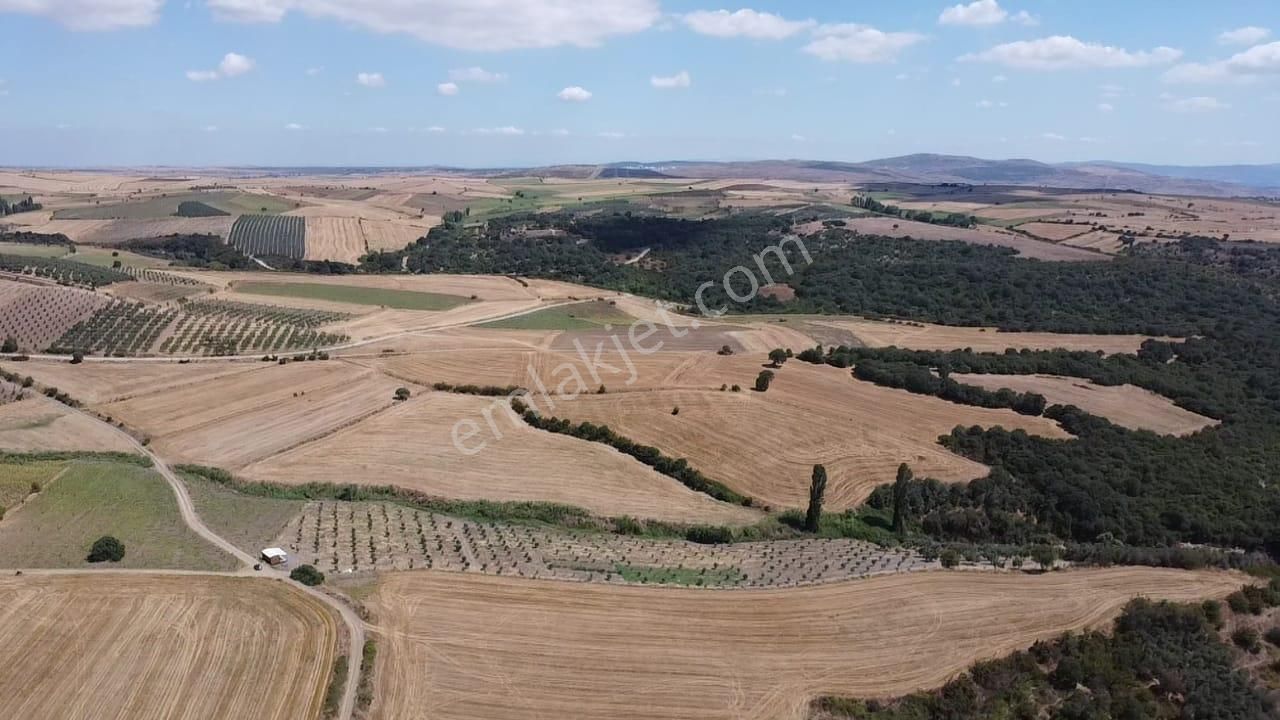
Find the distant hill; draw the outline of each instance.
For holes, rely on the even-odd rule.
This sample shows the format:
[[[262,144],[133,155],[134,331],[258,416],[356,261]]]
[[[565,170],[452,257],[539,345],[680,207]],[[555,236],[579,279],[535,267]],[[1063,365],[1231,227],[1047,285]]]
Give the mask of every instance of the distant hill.
[[[786,180],[806,182],[845,182],[859,184],[883,182],[924,184],[957,183],[977,185],[1011,185],[1090,190],[1098,189],[1127,190],[1153,193],[1216,196],[1280,196],[1280,165],[1205,167],[1154,166],[1108,162],[1050,164],[1028,159],[992,160],[972,157],[934,154],[917,154],[854,163],[833,161],[779,160],[730,162],[668,161],[649,163],[616,163],[599,166],[562,166],[525,170],[519,172],[560,176],[615,178],[677,178]]]

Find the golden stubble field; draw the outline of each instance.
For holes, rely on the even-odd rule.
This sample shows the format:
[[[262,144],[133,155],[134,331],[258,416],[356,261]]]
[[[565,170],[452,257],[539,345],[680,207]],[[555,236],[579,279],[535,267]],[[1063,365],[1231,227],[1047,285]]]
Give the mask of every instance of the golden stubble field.
[[[0,695],[6,718],[59,718],[63,720],[130,720],[154,716],[182,720],[304,720],[318,718],[336,650],[336,622],[327,608],[285,584],[263,580],[192,575],[173,576],[118,574],[0,577]]]
[[[1135,595],[1183,602],[1225,596],[1242,585],[1242,578],[1233,574],[1142,568],[1062,571],[1045,575],[968,572],[912,573],[802,589],[754,591],[721,591],[639,588],[419,571],[385,575],[372,601],[380,641],[374,719],[429,717],[439,720],[487,720],[498,717],[633,720],[798,720],[816,695],[886,697],[938,686],[977,661],[997,657],[1067,631],[1105,627]]]
[[[953,378],[958,382],[994,390],[1006,388],[1021,392],[1035,392],[1043,395],[1050,404],[1074,405],[1088,412],[1105,418],[1118,425],[1135,430],[1146,430],[1167,435],[1188,435],[1218,424],[1214,420],[1180,408],[1164,397],[1135,386],[1101,386],[1079,378],[1039,375],[998,375],[954,374]]]
[[[745,382],[743,392],[675,390],[585,396],[557,401],[559,408],[546,413],[580,422],[604,424],[632,440],[652,445],[673,457],[683,457],[704,474],[773,507],[803,507],[807,501],[812,465],[824,463],[830,476],[826,499],[827,507],[835,511],[858,505],[879,485],[893,481],[899,464],[908,463],[916,473],[948,481],[969,481],[986,475],[986,467],[953,454],[937,444],[937,439],[957,426],[1005,427],[1051,438],[1070,437],[1050,419],[1023,416],[1011,411],[969,407],[854,380],[846,371],[792,361],[780,369],[768,393],[751,392]]]

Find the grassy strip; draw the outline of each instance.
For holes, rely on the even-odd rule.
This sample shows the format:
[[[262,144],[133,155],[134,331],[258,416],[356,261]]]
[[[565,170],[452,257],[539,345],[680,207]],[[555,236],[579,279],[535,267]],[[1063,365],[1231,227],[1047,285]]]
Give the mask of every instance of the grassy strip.
[[[720,501],[750,507],[754,505],[753,498],[735,492],[726,486],[703,475],[697,470],[689,466],[686,459],[673,459],[664,455],[655,447],[642,445],[615,433],[607,426],[586,422],[576,425],[569,421],[553,417],[545,419],[521,401],[512,399],[512,407],[529,425],[538,429],[608,445],[625,454],[680,482],[692,490],[704,493]]]
[[[346,655],[340,655],[335,660],[330,683],[327,689],[322,710],[323,717],[328,718],[336,717],[340,709],[343,694],[349,669],[349,662]]]
[[[361,674],[358,686],[356,706],[360,711],[367,711],[372,704],[374,697],[374,665],[376,661],[377,651],[376,642],[372,639],[367,639],[363,645],[362,656]]]
[[[658,539],[682,539],[705,544],[721,544],[797,538],[799,533],[771,516],[752,526],[738,527],[675,524],[624,516],[609,518],[596,516],[581,508],[550,503],[444,499],[393,486],[366,486],[313,483],[290,485],[239,479],[224,469],[193,465],[178,465],[173,469],[189,475],[199,477],[247,496],[288,500],[328,500],[346,502],[388,502],[423,511],[479,522],[518,525],[549,526],[572,531],[601,532]]]
[[[120,452],[58,451],[54,451],[31,453],[12,453],[0,451],[0,464],[21,465],[45,462],[87,461],[94,462],[105,462],[134,465],[145,468],[152,468],[152,461],[148,457],[136,454]]]

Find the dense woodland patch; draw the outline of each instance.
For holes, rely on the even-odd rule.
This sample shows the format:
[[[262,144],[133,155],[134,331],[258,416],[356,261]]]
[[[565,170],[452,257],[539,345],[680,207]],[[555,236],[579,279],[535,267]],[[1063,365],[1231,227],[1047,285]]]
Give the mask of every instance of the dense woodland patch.
[[[1274,471],[1280,467],[1280,312],[1274,278],[1251,262],[1230,262],[1206,240],[1187,241],[1183,249],[1094,263],[1052,263],[1019,259],[1011,250],[952,242],[909,241],[862,236],[835,227],[803,240],[813,264],[806,264],[796,243],[785,243],[790,221],[773,215],[744,215],[702,222],[619,215],[580,218],[555,215],[498,219],[479,229],[450,221],[402,252],[374,254],[365,259],[365,270],[395,270],[404,262],[414,272],[494,273],[563,279],[692,304],[700,284],[717,283],[702,295],[706,305],[742,312],[855,314],[1016,331],[1151,335],[1193,338],[1183,343],[1150,343],[1136,356],[1030,351],[1003,354],[858,351],[856,359],[903,370],[905,364],[956,372],[1019,373],[1042,372],[1086,378],[1102,384],[1130,383],[1167,396],[1184,408],[1221,420],[1221,425],[1181,439],[1124,429],[1074,408],[1053,408],[1053,416],[1079,437],[1073,441],[1049,440],[1000,429],[958,429],[943,441],[954,451],[994,467],[991,477],[963,487],[915,479],[909,494],[911,530],[945,541],[1017,543],[1065,541],[1155,546],[1189,541],[1280,552],[1280,493]],[[743,304],[730,303],[719,281],[736,265],[792,286],[797,296],[785,304],[763,295]],[[643,264],[619,265],[616,256],[651,249]],[[781,247],[795,274],[788,275],[778,255],[756,259],[769,246]],[[1038,409],[1035,398],[1017,398],[1028,411]],[[557,229],[559,234],[528,234],[528,229]]]

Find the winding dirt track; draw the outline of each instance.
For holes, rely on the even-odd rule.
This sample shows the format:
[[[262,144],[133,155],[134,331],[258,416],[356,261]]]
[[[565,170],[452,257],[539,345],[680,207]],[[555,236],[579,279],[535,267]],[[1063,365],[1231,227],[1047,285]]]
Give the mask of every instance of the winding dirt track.
[[[795,590],[723,591],[639,588],[430,572],[387,575],[374,598],[381,637],[374,719],[429,718],[436,720],[530,719],[688,720],[801,718],[810,699],[819,693],[881,698],[940,685],[978,660],[997,657],[1067,631],[1106,626],[1135,595],[1186,602],[1227,595],[1245,582],[1241,575],[1142,568],[1064,571],[1041,576],[968,572],[913,573]]]

